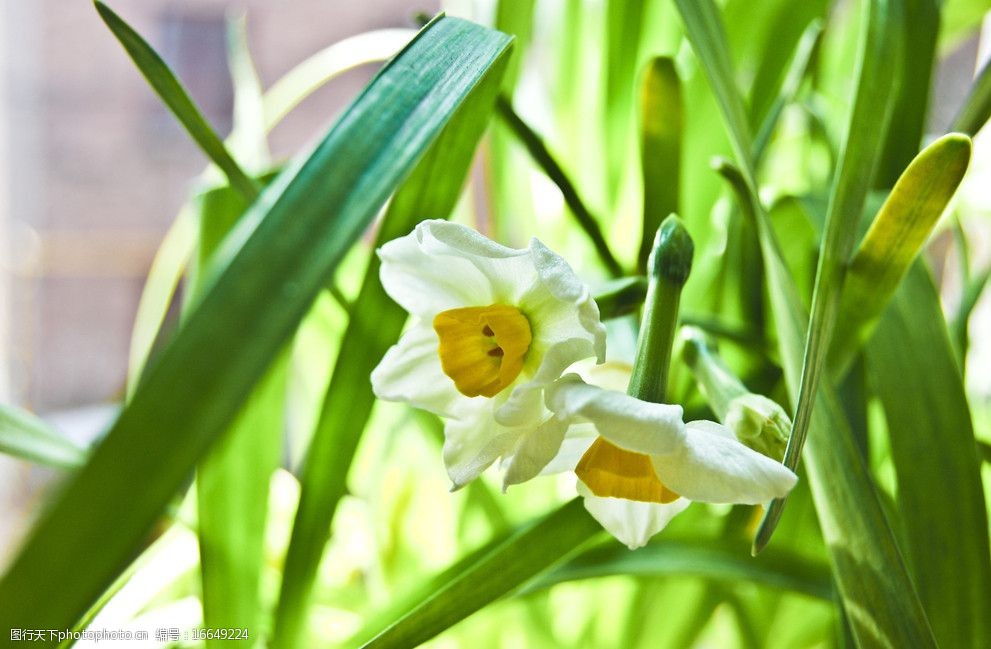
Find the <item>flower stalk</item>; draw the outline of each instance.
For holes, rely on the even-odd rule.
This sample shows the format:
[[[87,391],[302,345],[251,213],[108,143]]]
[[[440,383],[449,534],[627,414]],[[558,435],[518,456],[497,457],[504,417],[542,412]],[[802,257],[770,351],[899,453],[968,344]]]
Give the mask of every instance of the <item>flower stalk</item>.
[[[720,421],[733,431],[739,441],[757,452],[779,461],[783,458],[792,425],[789,416],[780,405],[764,396],[750,392],[742,382],[729,369],[718,354],[707,342],[702,332],[694,327],[684,327],[682,335],[684,343],[682,356],[695,378],[701,392]]]
[[[665,402],[673,342],[678,324],[678,314],[681,291],[690,273],[694,249],[694,244],[682,221],[674,213],[664,220],[657,232],[648,265],[649,280],[639,341],[631,379],[627,393],[642,400],[657,403]]]

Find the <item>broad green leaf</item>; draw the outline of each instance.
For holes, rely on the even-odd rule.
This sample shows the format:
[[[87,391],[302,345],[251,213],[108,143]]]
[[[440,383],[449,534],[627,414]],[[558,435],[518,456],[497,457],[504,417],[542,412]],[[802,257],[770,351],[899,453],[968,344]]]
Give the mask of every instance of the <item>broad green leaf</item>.
[[[876,217],[849,264],[845,279],[837,323],[830,349],[828,363],[831,374],[842,377],[846,368],[863,345],[909,267],[922,249],[959,185],[968,167],[972,148],[969,137],[952,133],[937,140],[919,154],[900,177]]]
[[[716,5],[712,0],[675,0],[695,53],[699,59],[706,74],[722,113],[726,128],[730,134],[730,143],[738,163],[743,169],[745,179],[755,187],[755,177],[753,161],[753,142],[743,101],[734,79],[732,64],[726,43],[726,37]]]
[[[645,27],[644,22],[649,2],[645,0],[605,0],[605,47],[603,63],[604,81],[601,85],[604,109],[603,118],[605,150],[605,158],[600,161],[600,166],[607,179],[607,192],[610,197],[609,204],[614,203],[619,191],[622,176],[628,157],[631,136],[630,117],[634,110],[634,88],[638,70],[640,45]],[[665,213],[658,218],[663,219],[669,213]],[[656,232],[656,225],[650,235]]]
[[[358,633],[362,647],[379,649],[414,647],[426,641],[492,602],[508,594],[565,558],[584,543],[602,532],[598,523],[587,514],[580,498],[576,498],[535,522],[519,530],[490,550],[460,565],[458,570],[445,573],[446,578],[411,602],[410,608],[383,625],[374,624]]]
[[[662,220],[670,214],[679,212],[680,167],[683,125],[682,121],[683,105],[681,84],[672,58],[658,56],[649,62],[643,74],[640,87],[640,122],[641,164],[643,183],[643,212],[641,241],[637,260],[639,273],[645,273],[648,257],[650,253],[654,236]]]
[[[65,437],[43,420],[27,411],[10,405],[1,405],[0,410],[0,453],[23,459],[34,463],[58,468],[73,469],[85,463],[87,452]]]
[[[786,466],[793,468],[798,464],[814,406],[840,304],[841,290],[863,209],[884,144],[884,136],[895,97],[894,86],[902,44],[901,21],[898,0],[873,0],[864,6],[867,13],[866,27],[862,35],[853,107],[828,206],[816,277],[793,428],[784,460]],[[773,502],[761,527],[764,536],[771,534],[784,503],[784,499]]]
[[[256,386],[228,430],[198,466],[196,486],[203,621],[205,628],[261,628],[260,589],[270,478],[281,461],[285,418],[284,411],[288,353],[282,352]],[[190,274],[187,305],[191,303],[205,290],[206,269],[217,263],[226,264],[229,260],[216,258],[214,253],[242,216],[247,206],[243,198],[230,187],[222,187],[204,193],[198,198],[199,230],[197,259]],[[207,646],[221,646],[225,640],[207,638]]]
[[[492,234],[497,240],[512,242],[517,226],[533,216],[532,193],[528,191],[531,171],[527,153],[513,135],[507,126],[496,121],[488,134],[485,165],[487,184],[485,195],[491,216]],[[503,80],[503,90],[507,97],[512,98],[524,67],[533,37],[537,0],[499,0],[495,3],[494,28],[515,37],[513,53]]]
[[[286,561],[276,621],[274,644],[282,648],[310,645],[305,633],[310,595],[338,502],[345,492],[348,470],[375,401],[368,377],[386,351],[398,339],[407,315],[385,292],[379,280],[380,261],[373,254],[354,305],[305,461],[301,479],[301,495]],[[428,153],[393,198],[376,238],[376,247],[408,233],[426,216],[441,218],[448,216],[456,205],[477,144],[492,113],[492,107],[501,82],[507,56],[502,56],[487,76],[474,89]]]
[[[804,454],[809,483],[823,535],[830,555],[834,578],[854,634],[863,645],[936,646],[931,630],[887,520],[878,495],[835,390],[828,377],[818,392],[809,428],[810,432]],[[788,393],[794,404],[798,395],[808,317],[783,258],[776,236],[762,213],[757,222],[772,308]],[[754,198],[746,196],[746,182],[740,177],[731,184],[742,204],[758,205]],[[759,528],[754,543],[754,553],[761,551],[769,541],[769,528]]]
[[[391,193],[414,166],[465,97],[507,49],[507,37],[459,19],[441,18],[431,23],[407,48],[379,73],[311,152],[287,167],[248,210],[224,245],[239,250],[222,274],[209,282],[205,295],[175,337],[146,373],[130,401],[84,468],[74,475],[35,527],[0,584],[0,625],[9,628],[68,628],[86,609],[141,546],[145,534],[194,466],[233,419],[247,395],[290,336],[330,274]],[[251,340],[251,345],[238,345],[235,340]]]
[[[980,131],[991,115],[991,62],[984,65],[975,79],[968,94],[954,119],[951,130],[961,132],[973,137]]]
[[[962,378],[947,333],[938,293],[922,261],[913,265],[866,347],[868,368],[885,411],[898,486],[896,496],[906,538],[907,554],[921,599],[941,647],[991,647],[991,619],[985,614],[991,598],[991,564],[988,537],[988,520],[972,423]]]
[[[169,67],[146,41],[115,13],[100,0],[95,0],[95,7],[106,25],[120,42],[141,73],[198,145],[209,158],[227,177],[232,185],[246,196],[252,198],[258,194],[258,187],[237,164]]]
[[[918,153],[925,131],[932,81],[932,75],[936,61],[936,49],[940,24],[940,10],[941,0],[899,0],[903,11],[891,19],[901,22],[904,46],[899,69],[894,71],[897,76],[896,98],[877,175],[875,185],[880,188],[892,187]]]
[[[758,164],[762,160],[785,107],[794,100],[807,73],[822,31],[822,22],[816,18],[807,26],[796,44],[790,63],[768,109],[761,120],[754,142],[754,157]],[[752,108],[751,115],[760,115]]]
[[[822,29],[830,3],[826,0],[812,0],[798,4],[789,2],[778,3],[777,15],[768,19],[766,41],[762,49],[755,54],[757,68],[748,98],[749,110],[749,122],[752,128],[757,129],[759,125],[767,124],[782,99],[790,100],[797,88],[794,81],[800,81],[811,60],[815,44]],[[740,11],[752,13],[752,3],[739,2]],[[761,149],[758,136],[757,152]],[[750,35],[745,32],[748,41]]]
[[[934,646],[931,630],[889,527],[873,485],[829,380],[816,393],[817,407],[812,409],[809,443],[805,455],[808,475],[823,535],[829,549],[835,580],[854,632],[861,643],[869,645],[888,643],[893,646]],[[756,194],[751,147],[741,100],[732,82],[732,72],[715,5],[710,1],[677,0],[689,37],[724,111],[728,131],[741,167],[739,182],[733,184],[742,205],[750,205],[755,214],[788,392],[793,402],[798,402],[805,350],[804,341],[809,322],[796,289],[781,256],[780,248]],[[755,550],[767,545],[770,525],[757,532]],[[843,204],[854,203],[853,188],[839,192]]]
[[[743,544],[722,541],[682,540],[661,538],[642,548],[632,552],[616,543],[610,543],[592,548],[527,585],[521,594],[526,594],[564,582],[618,575],[641,577],[696,576],[711,580],[730,582],[748,582],[799,593],[823,600],[833,600],[834,592],[828,566],[825,562],[813,561],[783,550],[772,551],[753,559]]]
[[[264,547],[266,528],[269,480],[281,461],[288,356],[284,353],[279,356],[251,394],[247,402],[222,439],[200,463],[197,474],[198,529],[204,628],[262,628],[261,577],[265,566]],[[207,639],[207,646],[222,646],[225,641]]]

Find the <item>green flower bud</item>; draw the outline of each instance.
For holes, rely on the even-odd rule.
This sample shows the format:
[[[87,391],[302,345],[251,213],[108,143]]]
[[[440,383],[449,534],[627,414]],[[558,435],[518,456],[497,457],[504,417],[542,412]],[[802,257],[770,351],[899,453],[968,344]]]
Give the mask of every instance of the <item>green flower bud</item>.
[[[723,423],[733,431],[739,441],[755,451],[779,461],[783,459],[792,426],[790,418],[783,408],[773,400],[758,394],[748,393],[731,400]]]

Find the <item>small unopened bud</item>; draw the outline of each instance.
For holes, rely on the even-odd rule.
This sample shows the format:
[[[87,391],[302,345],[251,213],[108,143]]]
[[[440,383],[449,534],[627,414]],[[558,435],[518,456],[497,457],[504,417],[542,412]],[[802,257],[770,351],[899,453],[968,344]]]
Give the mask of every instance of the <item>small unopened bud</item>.
[[[733,431],[739,441],[753,450],[780,462],[784,456],[792,425],[791,419],[781,406],[769,398],[753,393],[747,393],[731,400],[723,423]]]

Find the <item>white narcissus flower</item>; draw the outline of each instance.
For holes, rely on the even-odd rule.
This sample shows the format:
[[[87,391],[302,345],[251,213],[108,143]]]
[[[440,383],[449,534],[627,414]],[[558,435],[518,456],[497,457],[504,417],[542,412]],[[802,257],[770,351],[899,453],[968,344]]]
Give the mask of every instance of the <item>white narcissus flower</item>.
[[[728,428],[712,421],[684,422],[681,406],[645,402],[621,392],[587,384],[576,375],[568,374],[546,390],[547,407],[572,428],[568,433],[570,458],[556,458],[553,464],[570,463],[579,479],[578,491],[584,497],[586,509],[613,535],[632,549],[643,545],[691,502],[758,504],[786,495],[798,480],[795,474],[778,462],[748,448],[738,441]]]
[[[506,458],[506,485],[534,477],[557,454],[567,426],[545,409],[543,392],[574,362],[591,356],[602,362],[605,351],[605,331],[588,287],[579,280],[565,261],[534,238],[527,249],[514,249],[499,245],[467,227],[443,221],[422,221],[411,234],[385,244],[378,253],[382,263],[380,277],[387,294],[414,317],[410,327],[384,357],[371,376],[374,393],[381,399],[404,402],[445,417],[444,461],[455,488],[465,485],[501,456]]]

